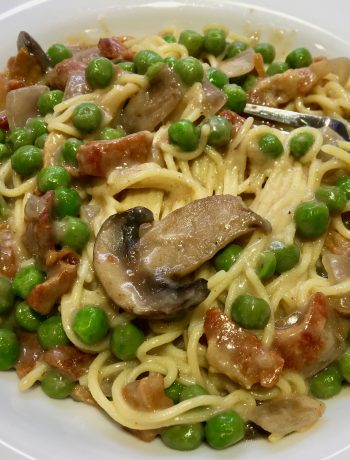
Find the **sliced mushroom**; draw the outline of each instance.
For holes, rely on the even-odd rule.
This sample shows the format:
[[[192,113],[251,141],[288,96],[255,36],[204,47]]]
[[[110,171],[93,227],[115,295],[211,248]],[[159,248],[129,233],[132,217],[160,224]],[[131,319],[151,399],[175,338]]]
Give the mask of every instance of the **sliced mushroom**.
[[[152,81],[149,86],[141,90],[134,96],[130,100],[126,106],[121,116],[121,123],[128,133],[132,133],[144,130],[153,131],[161,123],[165,120],[176,107],[183,97],[184,90],[177,77],[173,71],[165,64]]]
[[[17,41],[17,49],[25,48],[29,53],[35,56],[44,73],[50,66],[50,61],[47,55],[42,48],[34,38],[28,33],[24,31],[21,31],[18,36]]]
[[[202,104],[203,114],[206,116],[215,115],[225,104],[227,99],[224,93],[218,88],[214,85],[206,78],[202,81]]]
[[[44,85],[31,85],[25,87],[13,90],[7,93],[6,100],[6,111],[8,120],[9,128],[13,129],[17,127],[23,127],[29,118],[39,115],[39,111],[37,107],[37,103],[39,96],[50,89]]]
[[[161,318],[175,315],[204,300],[208,294],[207,281],[201,278],[191,282],[176,279],[192,273],[202,264],[213,257],[217,251],[239,236],[250,232],[259,227],[268,231],[270,227],[269,223],[244,206],[241,199],[233,196],[212,196],[191,203],[175,211],[160,221],[147,226],[140,239],[139,232],[141,224],[150,224],[154,221],[152,211],[142,207],[133,208],[123,213],[110,216],[102,226],[96,240],[94,250],[94,265],[95,271],[107,293],[117,305],[140,316]]]

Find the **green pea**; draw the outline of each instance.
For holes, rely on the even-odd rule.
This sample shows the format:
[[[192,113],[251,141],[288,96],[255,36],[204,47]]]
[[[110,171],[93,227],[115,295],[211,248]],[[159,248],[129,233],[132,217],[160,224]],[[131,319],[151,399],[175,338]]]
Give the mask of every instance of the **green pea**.
[[[272,251],[264,251],[260,256],[260,257],[256,271],[257,274],[259,278],[263,281],[267,280],[272,277],[275,272],[277,263],[275,253]]]
[[[46,349],[69,344],[69,340],[64,330],[62,322],[61,317],[57,315],[54,315],[42,322],[39,326],[37,330],[38,339],[41,346]]]
[[[23,299],[27,297],[35,286],[45,281],[45,274],[34,265],[27,265],[29,266],[22,267],[16,274],[13,280],[13,288],[16,295]]]
[[[268,322],[270,317],[271,311],[269,304],[263,299],[259,298],[246,294],[242,294],[237,297],[233,303],[231,309],[231,314],[232,320],[244,328],[249,329],[263,329]]]
[[[125,71],[132,73],[136,73],[136,71],[135,64],[133,62],[129,61],[125,61],[117,64],[120,67]]]
[[[176,43],[176,37],[172,34],[164,34],[162,38],[168,43]]]
[[[182,31],[179,37],[179,43],[185,46],[190,56],[197,56],[200,52],[202,49],[204,39],[202,35],[192,30],[186,30]]]
[[[309,384],[310,390],[313,396],[323,399],[327,399],[333,397],[341,391],[342,385],[342,378],[338,366],[334,364],[332,364],[325,368],[311,378]]]
[[[191,424],[175,425],[164,429],[161,434],[161,438],[164,444],[168,447],[175,450],[186,451],[194,450],[200,446],[204,437],[204,431],[203,427],[201,423],[194,423],[196,424]]]
[[[344,209],[347,203],[346,193],[339,187],[335,186],[321,186],[315,191],[315,195],[316,199],[326,204],[330,213],[333,214],[341,213]]]
[[[6,131],[4,129],[0,128],[0,143],[5,143],[6,139]]]
[[[343,378],[349,383],[350,383],[350,348],[348,347],[344,353],[341,356],[338,361],[339,369]]]
[[[0,276],[0,315],[7,313],[11,310],[14,304],[15,293],[13,287],[11,280],[2,276]]]
[[[184,388],[184,384],[183,386],[180,382],[174,381],[169,387],[165,389],[165,393],[167,397],[169,397],[176,405],[179,401],[180,403],[180,396]]]
[[[44,118],[40,117],[29,118],[26,124],[26,128],[30,130],[33,134],[35,140],[36,139],[40,136],[48,133],[47,123],[45,122]]]
[[[143,332],[132,323],[126,323],[118,326],[114,329],[111,336],[111,340],[110,344],[112,353],[121,360],[126,361],[135,359],[137,351],[140,345],[144,342],[145,338]]]
[[[33,134],[31,130],[27,128],[16,128],[12,130],[8,133],[7,140],[7,145],[14,151],[23,146],[30,145],[34,142],[34,138]]]
[[[83,143],[82,141],[76,138],[69,138],[63,145],[61,149],[61,151],[62,157],[65,163],[76,166],[78,165],[77,158],[77,152],[79,148]]]
[[[180,394],[179,402],[183,402],[182,401],[194,398],[198,396],[206,395],[208,394],[207,390],[200,385],[198,384],[191,384],[193,385],[184,386]]]
[[[296,266],[299,262],[300,258],[300,250],[298,246],[294,244],[286,245],[280,242],[275,242],[270,246],[275,255],[276,259],[276,267],[275,271],[279,274],[283,273],[290,270]]]
[[[312,56],[310,52],[305,48],[297,48],[292,51],[288,54],[286,58],[286,62],[289,66],[289,67],[294,69],[297,68],[308,67],[312,62]]]
[[[125,136],[126,134],[124,130],[119,128],[106,127],[100,130],[98,138],[102,140],[107,140],[118,139]]]
[[[285,62],[274,62],[270,64],[267,69],[266,72],[268,76],[272,76],[278,74],[283,73],[289,69],[289,65]]]
[[[70,216],[66,216],[62,221],[62,227],[59,232],[59,237],[58,239],[62,246],[66,246],[71,248],[77,251],[81,251],[87,243],[90,237],[90,231],[87,223],[79,218]]]
[[[261,54],[264,62],[266,64],[270,64],[275,58],[275,53],[276,55],[275,49],[273,45],[268,43],[258,43],[254,48],[255,52]]]
[[[231,110],[238,114],[242,113],[246,105],[247,101],[247,96],[244,90],[238,85],[233,83],[234,84],[228,84],[223,87],[223,90],[227,98],[226,106]]]
[[[20,351],[20,345],[16,335],[12,330],[2,328],[0,331],[0,371],[10,370],[16,363],[19,357]]]
[[[31,332],[36,332],[43,321],[44,317],[35,311],[25,302],[21,302],[16,306],[15,313],[15,318],[18,325],[24,329]]]
[[[225,49],[226,45],[226,39],[224,31],[220,29],[210,29],[205,32],[204,37],[203,45],[205,50],[215,56],[217,56],[222,53]]]
[[[232,58],[236,56],[247,49],[248,45],[243,42],[239,41],[234,41],[230,43],[229,43],[226,50],[225,59],[227,59]]]
[[[160,71],[165,65],[165,63],[164,61],[160,61],[150,65],[145,74],[146,78],[151,82],[156,78]]]
[[[204,74],[202,64],[197,58],[191,56],[185,57],[177,60],[174,64],[174,69],[181,78],[184,83],[190,86],[196,82],[202,81]]]
[[[46,372],[41,382],[41,387],[45,394],[51,398],[58,399],[63,399],[69,396],[76,383],[66,376],[62,375],[57,369],[52,369]]]
[[[274,159],[277,158],[282,155],[284,148],[283,150],[283,145],[282,143],[276,135],[270,133],[262,135],[259,139],[258,142],[259,147],[264,154],[269,157]]]
[[[252,90],[256,85],[258,81],[258,77],[252,74],[249,74],[245,79],[243,84],[242,87],[244,91],[248,92]]]
[[[36,172],[42,167],[43,163],[43,154],[42,150],[32,145],[24,145],[16,150],[12,156],[11,161],[12,169],[20,175],[23,176],[30,176]]]
[[[315,140],[313,134],[305,131],[306,132],[300,132],[292,137],[290,141],[290,154],[296,159],[297,159],[305,155],[312,146]]]
[[[195,150],[198,146],[199,142],[200,133],[198,129],[190,120],[183,119],[171,124],[168,129],[168,134],[170,142],[174,144],[179,146],[182,150],[187,151],[191,151]]]
[[[0,144],[0,162],[4,162],[5,161],[11,156],[12,152],[12,151],[8,145],[4,144]]]
[[[229,80],[226,74],[221,70],[217,68],[211,67],[207,69],[206,74],[208,79],[212,84],[221,89],[227,84],[229,83]]]
[[[149,67],[153,64],[157,62],[161,62],[162,60],[161,56],[157,53],[150,50],[141,50],[135,54],[134,59],[135,68],[137,73],[140,74],[144,75],[147,71]]]
[[[111,84],[114,74],[114,70],[112,62],[108,59],[104,57],[99,56],[91,60],[88,64],[85,71],[86,78],[90,86],[94,88],[104,88]]]
[[[210,146],[221,147],[225,145],[230,141],[231,137],[232,126],[230,122],[224,117],[220,116],[215,116],[215,115],[208,118],[208,122],[210,127],[210,131],[207,142]]]
[[[66,216],[78,216],[80,211],[81,203],[81,199],[79,193],[75,189],[63,187],[57,187],[54,192],[55,196],[54,201],[54,212],[58,219],[62,219]]]
[[[87,102],[83,102],[75,107],[72,116],[72,121],[74,126],[79,130],[83,132],[91,132],[99,128],[102,121],[103,115],[102,110],[94,103]]]
[[[64,45],[59,43],[55,43],[48,49],[47,54],[49,58],[52,65],[54,66],[63,60],[72,57],[72,52]]]
[[[214,258],[213,261],[214,266],[217,271],[222,270],[228,271],[231,267],[238,259],[242,251],[241,245],[234,244],[230,244],[217,253]]]
[[[95,344],[101,341],[107,334],[109,329],[109,325],[107,316],[104,310],[98,307],[92,305],[90,306],[86,306],[78,310],[78,311],[74,318],[72,327],[74,332],[79,338],[83,342],[89,345]]]
[[[42,134],[36,138],[34,143],[35,147],[40,148],[38,149],[43,149],[45,145],[46,140],[48,136],[48,134]]]
[[[58,104],[62,102],[64,94],[63,91],[59,90],[53,90],[51,91],[47,91],[42,94],[39,96],[37,105],[38,105],[39,112],[44,116],[54,111],[54,107]]]
[[[69,174],[66,169],[60,166],[47,166],[40,171],[37,176],[37,181],[38,187],[40,191],[45,192],[50,190],[54,190],[58,187],[66,187],[70,185],[71,179]]]
[[[205,426],[205,434],[206,440],[211,447],[215,449],[223,449],[235,444],[244,438],[246,429],[244,421],[239,414],[232,410],[227,410],[214,416],[208,420]]]
[[[341,176],[335,183],[335,185],[344,191],[347,200],[350,200],[350,176]]]
[[[168,66],[171,70],[173,70],[176,62],[178,59],[174,57],[166,57],[168,58],[164,58],[164,61]]]
[[[325,203],[314,201],[309,201],[301,203],[295,210],[294,218],[296,225],[297,232],[300,236],[304,238],[311,239],[318,238],[326,232],[328,226],[329,220],[329,211]]]

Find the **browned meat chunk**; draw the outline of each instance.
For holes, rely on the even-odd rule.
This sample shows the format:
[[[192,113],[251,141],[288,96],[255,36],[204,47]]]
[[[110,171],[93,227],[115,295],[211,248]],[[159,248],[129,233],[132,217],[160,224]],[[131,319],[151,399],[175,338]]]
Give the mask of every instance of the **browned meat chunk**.
[[[164,409],[173,406],[173,401],[167,397],[164,391],[164,379],[162,375],[158,374],[155,374],[127,384],[123,389],[123,397],[132,408],[143,411],[152,411]]]
[[[109,140],[90,141],[82,145],[77,152],[77,158],[81,175],[101,176],[104,177],[112,170],[117,167],[129,166],[147,162],[150,157],[153,137],[151,133],[147,131],[142,131],[137,133],[123,137],[119,139]]]
[[[56,368],[69,377],[74,380],[78,380],[81,376],[85,374],[94,357],[92,354],[85,353],[73,346],[66,345],[52,348],[46,351],[43,356],[43,360],[52,367]]]
[[[107,58],[111,59],[115,59],[133,61],[133,54],[122,42],[118,37],[112,37],[110,38],[101,38],[98,43],[98,47],[101,55]]]
[[[55,88],[62,90],[65,90],[67,83],[71,76],[78,73],[85,72],[86,64],[77,59],[73,58],[69,58],[64,60],[59,63],[51,70],[47,73],[46,77],[46,81],[49,86]]]
[[[91,393],[87,387],[79,384],[76,384],[70,394],[70,395],[74,400],[78,402],[82,402],[95,407],[99,407],[98,406],[96,402],[93,398],[91,394]]]
[[[257,383],[265,387],[271,387],[275,385],[280,377],[284,362],[282,358],[277,352],[265,348],[260,339],[252,333],[243,329],[229,320],[227,316],[221,312],[219,308],[212,308],[207,311],[204,326],[204,331],[208,341],[207,358],[210,365],[216,371],[226,375],[235,382],[248,389]]]
[[[38,82],[43,74],[41,67],[37,60],[35,56],[31,55],[25,48],[21,48],[18,52],[16,56],[10,58],[7,65],[8,66],[9,76],[10,79],[17,80],[22,82],[26,85],[32,85]]]
[[[243,125],[245,121],[245,119],[236,113],[230,110],[222,110],[218,115],[223,117],[227,119],[232,125],[232,130],[235,135]]]

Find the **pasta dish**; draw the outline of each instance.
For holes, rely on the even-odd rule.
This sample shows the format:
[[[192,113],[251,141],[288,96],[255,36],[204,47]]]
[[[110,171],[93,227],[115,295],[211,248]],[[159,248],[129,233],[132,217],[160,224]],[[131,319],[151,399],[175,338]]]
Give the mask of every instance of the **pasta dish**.
[[[159,436],[168,448],[191,451],[205,442],[213,449],[223,449],[249,437],[266,436],[271,442],[314,425],[326,410],[323,400],[337,395],[350,380],[350,350],[347,345],[350,311],[350,142],[328,127],[292,127],[259,120],[244,113],[248,104],[332,117],[350,127],[350,59],[314,56],[305,48],[296,48],[283,55],[274,44],[260,42],[258,34],[246,38],[214,23],[201,32],[168,28],[147,37],[109,36],[92,43],[85,37],[66,44],[54,43],[45,52],[28,32],[19,32],[17,55],[10,58],[0,80],[0,370],[16,369],[21,391],[39,384],[47,396],[58,399],[69,397],[100,409],[133,435],[147,442]]]

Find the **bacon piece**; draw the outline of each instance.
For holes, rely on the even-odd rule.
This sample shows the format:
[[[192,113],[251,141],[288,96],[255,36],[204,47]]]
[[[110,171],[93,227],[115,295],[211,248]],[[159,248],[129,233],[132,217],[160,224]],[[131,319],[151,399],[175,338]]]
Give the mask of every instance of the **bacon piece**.
[[[49,191],[42,196],[38,197],[33,195],[29,197],[24,210],[27,223],[26,230],[23,236],[23,242],[29,253],[44,265],[46,257],[47,251],[55,247],[55,242],[53,234],[51,218],[54,196],[54,191]]]
[[[118,59],[132,61],[133,59],[133,54],[122,42],[118,37],[113,37],[109,38],[101,38],[98,43],[98,47],[101,55],[109,59]]]
[[[78,73],[85,72],[86,64],[77,59],[73,58],[69,58],[64,60],[59,63],[51,70],[46,74],[46,80],[47,84],[51,87],[61,89],[59,90],[64,90],[69,79],[72,75]]]
[[[249,94],[249,102],[255,104],[267,105],[271,107],[277,107],[285,104],[298,96],[304,96],[308,94],[316,84],[320,81],[320,77],[309,67],[305,68],[291,69],[283,73],[262,79],[257,84]]]
[[[264,429],[265,431],[283,436],[296,431],[301,431],[311,426],[323,415],[325,408],[324,403],[320,401],[305,395],[292,395],[288,397],[266,401],[250,410],[248,414],[248,419]]]
[[[342,255],[350,257],[350,241],[344,237],[336,230],[333,228],[328,231],[325,241],[325,246],[332,254]]]
[[[31,333],[19,330],[17,333],[20,343],[21,350],[19,359],[15,367],[18,377],[22,378],[30,372],[35,366],[37,362],[43,355],[44,351],[38,341],[36,333]]]
[[[91,393],[87,387],[79,384],[76,384],[70,394],[70,395],[74,400],[78,402],[82,402],[95,407],[99,407],[98,406],[96,402],[93,398],[91,394]]]
[[[15,276],[17,269],[17,265],[15,253],[15,242],[13,238],[12,232],[7,224],[0,224],[0,274],[7,277],[11,278]]]
[[[42,70],[38,62],[36,57],[28,52],[25,48],[21,48],[18,52],[16,56],[9,58],[7,66],[8,66],[9,78],[14,80],[18,80],[22,82],[26,85],[32,85],[38,82],[43,74]]]
[[[124,398],[133,409],[144,411],[152,411],[159,410],[171,407],[173,405],[173,401],[167,397],[164,391],[164,379],[162,375],[158,374],[154,374],[136,381],[134,381],[128,384],[123,388],[122,393]]]
[[[261,54],[259,53],[255,53],[254,58],[254,67],[258,76],[261,77],[265,77],[266,74],[265,69],[263,58]]]
[[[210,365],[218,372],[223,373],[234,381],[248,389],[258,382],[264,387],[271,387],[276,384],[281,374],[283,364],[283,360],[277,352],[265,348],[259,338],[254,334],[243,329],[236,324],[230,321],[228,317],[218,308],[212,308],[207,311],[204,326],[204,331],[208,341],[207,358]]]
[[[29,294],[26,300],[33,309],[41,314],[45,315],[51,312],[52,309],[56,303],[63,295],[70,291],[77,277],[77,270],[79,262],[79,257],[76,253],[76,257],[65,258],[67,260],[61,259],[48,269],[48,279],[42,283],[36,285]]]
[[[222,110],[218,115],[223,117],[227,119],[232,125],[232,130],[234,134],[238,134],[237,133],[243,125],[245,121],[245,119],[236,113],[230,110]]]
[[[0,112],[0,129],[7,131],[9,130],[9,126],[8,121],[7,114],[5,110],[4,110]]]
[[[64,345],[62,346],[55,347],[46,351],[43,356],[43,360],[52,367],[56,368],[73,380],[78,380],[81,376],[85,374],[94,357],[93,355],[84,352],[71,345]]]
[[[77,158],[79,166],[79,170],[82,175],[100,176],[104,177],[114,168],[122,166],[130,166],[136,164],[146,163],[150,157],[153,137],[151,133],[147,131],[142,131],[118,139],[108,140],[101,140],[88,142],[84,144],[78,149]]]
[[[337,323],[336,318],[333,318],[327,304],[326,297],[321,293],[316,293],[311,298],[306,312],[302,319],[294,325],[284,328],[276,329],[275,334],[274,347],[281,355],[285,361],[285,368],[299,371],[303,370],[304,374],[308,376],[314,374],[325,367],[339,356],[343,349],[344,340],[341,336],[340,330]]]

